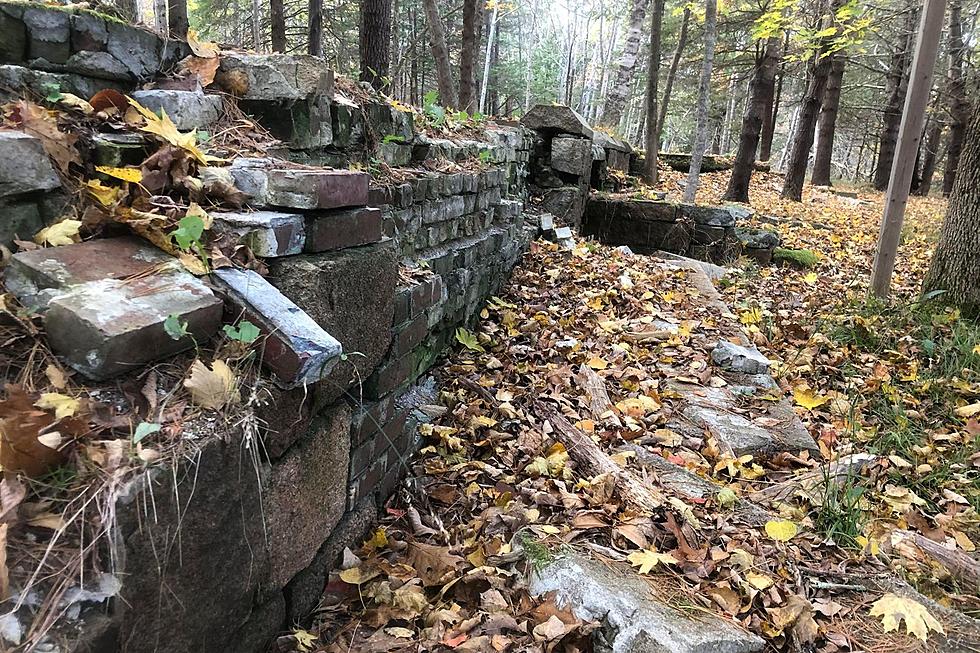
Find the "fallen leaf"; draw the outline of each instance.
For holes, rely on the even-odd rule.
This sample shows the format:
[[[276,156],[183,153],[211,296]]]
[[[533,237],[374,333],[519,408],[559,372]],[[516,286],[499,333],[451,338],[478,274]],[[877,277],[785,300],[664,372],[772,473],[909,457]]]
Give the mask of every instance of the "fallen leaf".
[[[65,219],[41,230],[34,237],[35,242],[39,244],[47,244],[53,246],[60,246],[72,244],[80,240],[79,232],[82,222],[77,220]]]
[[[631,553],[626,559],[635,567],[639,567],[639,574],[647,574],[655,567],[659,564],[677,564],[678,560],[669,554],[666,554],[651,550],[647,549],[640,551]]]
[[[205,408],[217,410],[231,403],[236,403],[241,399],[236,386],[237,379],[232,369],[222,360],[215,360],[210,369],[197,358],[192,364],[190,376],[184,381],[184,386],[190,391],[192,400],[196,404]]]
[[[190,28],[187,33],[187,43],[195,56],[205,58],[212,58],[217,57],[219,50],[218,45],[212,42],[202,41],[198,39],[196,31]]]
[[[793,522],[785,520],[771,520],[766,522],[765,528],[766,533],[773,539],[780,542],[786,542],[793,538],[798,532],[798,526]]]
[[[54,410],[56,419],[61,419],[74,415],[80,406],[80,401],[69,396],[57,393],[42,393],[40,397],[34,405],[45,410]]]
[[[956,408],[954,412],[957,417],[968,418],[980,415],[980,402],[974,402],[974,403]]]
[[[111,177],[132,183],[139,183],[142,179],[142,171],[138,168],[117,167],[105,166],[96,166],[96,170]]]
[[[922,641],[926,641],[930,630],[945,634],[942,624],[931,615],[923,605],[911,599],[891,593],[886,593],[871,606],[870,612],[871,616],[881,617],[885,632],[890,632],[897,629],[904,618],[907,633],[913,635]]]
[[[793,396],[796,404],[808,410],[812,410],[829,402],[831,398],[824,396],[818,396],[808,387],[793,388]]]

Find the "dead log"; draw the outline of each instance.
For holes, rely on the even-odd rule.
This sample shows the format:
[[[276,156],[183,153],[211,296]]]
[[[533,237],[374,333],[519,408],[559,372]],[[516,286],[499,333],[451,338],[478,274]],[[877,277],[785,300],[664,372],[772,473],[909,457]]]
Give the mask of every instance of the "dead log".
[[[590,437],[573,425],[555,409],[539,401],[534,404],[536,414],[540,419],[548,421],[554,429],[554,436],[557,441],[562,443],[570,457],[578,463],[586,473],[593,475],[608,474],[615,479],[617,492],[627,505],[640,513],[653,514],[665,503],[665,496],[658,490],[643,483],[639,479],[616,463],[594,443]]]
[[[947,571],[952,578],[965,585],[964,589],[976,593],[980,593],[980,562],[963,551],[951,549],[920,534],[905,530],[897,529],[891,532],[890,540],[894,551],[925,566],[930,566],[930,563],[937,563]]]
[[[799,494],[816,503],[825,494],[828,483],[839,484],[845,482],[849,477],[861,475],[867,467],[878,461],[879,457],[866,453],[860,453],[843,457],[819,468],[815,469],[749,494],[747,499],[759,503],[769,501],[782,501]]]
[[[613,405],[606,390],[604,380],[591,368],[582,363],[576,376],[577,383],[585,392],[589,400],[589,409],[592,414],[594,419],[601,420],[603,415],[612,410]]]

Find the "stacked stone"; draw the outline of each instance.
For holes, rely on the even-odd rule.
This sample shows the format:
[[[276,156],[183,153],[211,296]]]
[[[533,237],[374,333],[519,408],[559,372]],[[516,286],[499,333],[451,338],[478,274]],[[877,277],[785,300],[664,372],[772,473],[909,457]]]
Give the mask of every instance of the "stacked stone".
[[[538,134],[530,163],[529,189],[532,197],[541,210],[554,215],[567,225],[577,227],[581,222],[591,181],[594,156],[593,149],[593,130],[582,117],[569,107],[561,105],[536,105],[522,118],[521,123]]]
[[[11,247],[14,239],[28,240],[48,222],[60,213],[64,198],[60,191],[61,181],[44,151],[40,140],[21,131],[0,130],[0,215],[0,245]]]
[[[0,102],[15,99],[22,88],[28,88],[45,97],[54,89],[88,98],[105,87],[127,91],[143,80],[150,79],[169,69],[190,52],[186,43],[165,39],[151,31],[115,20],[85,9],[48,6],[39,3],[1,2],[0,10]]]
[[[613,137],[603,132],[596,131],[594,135],[593,154],[594,161],[593,165],[594,171],[591,180],[591,187],[597,190],[615,190],[615,184],[611,182],[610,170],[626,175],[630,175],[630,162],[633,150],[629,143],[624,140]]]
[[[638,200],[596,194],[589,199],[582,227],[582,235],[595,237],[605,244],[628,246],[637,253],[650,253],[660,250],[705,261],[726,262],[738,256],[740,247],[735,228],[737,220],[746,218],[746,209],[735,206],[711,207],[662,201]]]

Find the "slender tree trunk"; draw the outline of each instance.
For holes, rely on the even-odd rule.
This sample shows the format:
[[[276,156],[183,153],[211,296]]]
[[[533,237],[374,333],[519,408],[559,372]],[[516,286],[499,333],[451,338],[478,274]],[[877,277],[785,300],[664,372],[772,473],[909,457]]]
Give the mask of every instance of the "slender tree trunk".
[[[879,142],[877,159],[873,181],[874,189],[885,190],[888,186],[902,118],[902,113],[908,86],[908,68],[910,64],[912,47],[914,43],[916,23],[916,12],[909,8],[905,28],[905,35],[899,46],[899,51],[893,53],[886,81],[887,97],[884,113],[883,125]]]
[[[643,26],[650,0],[632,0],[628,27],[622,55],[618,67],[615,80],[608,91],[602,117],[602,124],[611,129],[617,129],[621,119],[634,75],[639,55]]]
[[[319,56],[323,55],[322,39],[323,25],[323,0],[309,0],[308,35],[308,53],[312,55]]]
[[[270,0],[270,27],[271,45],[273,52],[282,53],[286,51],[287,44],[286,39],[285,25],[284,0]]]
[[[717,33],[717,0],[705,0],[704,50],[704,54],[696,107],[696,125],[695,136],[691,154],[689,174],[683,196],[685,202],[694,202],[698,186],[701,164],[707,147],[708,129],[708,113],[711,85],[711,78]]]
[[[685,3],[678,41],[672,57],[671,63],[666,76],[662,103],[660,105],[656,128],[656,133],[658,148],[661,141],[671,95],[680,61],[687,41],[691,10],[690,6]]]
[[[808,161],[814,138],[814,133],[820,107],[831,69],[831,58],[826,55],[831,44],[829,39],[823,39],[810,63],[807,89],[801,103],[796,130],[794,134],[781,197],[801,202]],[[831,21],[843,0],[832,0],[829,17],[829,21],[824,20],[824,27]]]
[[[765,116],[772,113],[769,110],[773,98],[777,65],[779,60],[780,38],[769,38],[761,47],[761,52],[757,53],[755,70],[750,85],[750,98],[743,117],[738,147],[724,200],[749,203],[749,187]]]
[[[764,115],[758,160],[768,162],[771,156],[776,120],[780,106],[785,75],[786,59],[790,36],[788,30],[784,38],[777,81],[775,85],[775,90],[771,102]]]
[[[499,4],[495,4],[493,13],[491,14],[488,35],[487,48],[484,65],[481,92],[478,106],[481,113],[487,111],[487,104],[488,96],[490,92],[492,64],[495,60],[497,56],[497,27],[499,8]],[[567,84],[571,81],[572,75],[570,67],[566,83]],[[492,113],[492,106],[496,101],[490,101]],[[566,90],[566,95],[571,91]]]
[[[737,89],[737,76],[734,70],[729,75],[729,83],[727,89],[727,94],[728,100],[725,106],[725,111],[721,119],[719,141],[718,153],[722,152],[726,153],[730,152],[731,130],[731,124],[736,111]],[[742,46],[740,42],[736,42],[736,49],[741,50]]]
[[[164,36],[168,36],[168,0],[153,0],[154,30]]]
[[[181,39],[186,38],[189,27],[188,12],[187,4],[186,0],[168,0],[168,19],[170,36]]]
[[[252,47],[255,52],[262,52],[262,39],[261,30],[262,16],[260,0],[251,0],[251,25]]]
[[[439,12],[437,0],[423,0],[423,4],[429,29],[430,43],[431,50],[435,64],[438,90],[440,102],[445,107],[456,107],[458,103],[450,63],[445,31]]]
[[[836,122],[839,110],[842,84],[846,61],[842,53],[832,55],[833,60],[818,119],[817,138],[811,184],[827,186],[831,185],[832,159]]]
[[[480,33],[482,29],[484,0],[464,0],[463,5],[462,27],[460,57],[459,108],[471,113],[477,110],[476,93],[475,63],[479,56]]]
[[[920,175],[920,183],[914,194],[921,196],[927,196],[930,192],[939,152],[943,125],[938,119],[934,118],[930,123],[927,132]]]
[[[978,103],[969,122],[960,156],[960,166],[950,198],[948,211],[941,230],[930,268],[924,283],[923,292],[945,290],[942,300],[958,305],[971,315],[980,314],[980,285],[977,281],[977,272],[980,268],[980,103]]]
[[[949,7],[948,41],[949,55],[949,68],[948,91],[950,99],[949,111],[950,119],[950,131],[943,182],[943,195],[948,197],[952,190],[959,167],[960,154],[963,147],[964,135],[969,115],[969,104],[966,97],[964,65],[965,59],[965,48],[962,27],[962,0],[950,0]]]
[[[390,51],[392,20],[392,0],[361,0],[360,6],[359,41],[360,69],[360,79],[369,83],[376,89],[380,89],[386,84],[390,68]]]
[[[650,41],[645,115],[647,124],[645,143],[645,154],[644,177],[648,184],[655,185],[658,180],[658,160],[659,134],[657,130],[658,104],[658,89],[661,52],[662,25],[664,10],[664,0],[653,0],[653,7],[651,19],[651,34]]]

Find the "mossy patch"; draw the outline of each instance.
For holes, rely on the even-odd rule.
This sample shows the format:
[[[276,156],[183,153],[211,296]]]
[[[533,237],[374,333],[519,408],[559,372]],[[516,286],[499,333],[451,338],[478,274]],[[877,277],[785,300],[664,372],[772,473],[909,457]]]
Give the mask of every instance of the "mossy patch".
[[[811,268],[817,265],[819,258],[817,254],[811,250],[807,249],[791,249],[778,247],[773,250],[773,260],[778,263],[787,263],[802,268]]]

